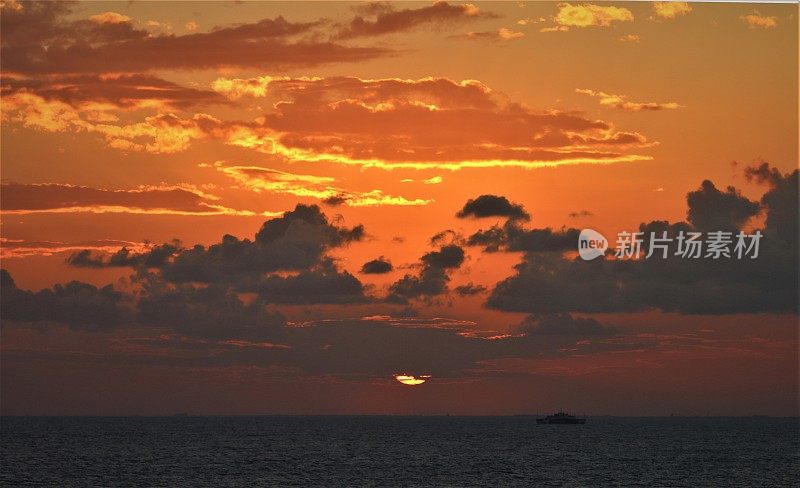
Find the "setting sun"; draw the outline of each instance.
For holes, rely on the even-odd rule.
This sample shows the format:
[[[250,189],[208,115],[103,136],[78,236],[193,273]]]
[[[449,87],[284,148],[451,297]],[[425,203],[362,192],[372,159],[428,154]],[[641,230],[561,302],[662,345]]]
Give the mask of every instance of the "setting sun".
[[[417,376],[409,375],[396,375],[395,378],[397,381],[403,384],[413,386],[419,385],[424,383],[432,376],[428,375]]]

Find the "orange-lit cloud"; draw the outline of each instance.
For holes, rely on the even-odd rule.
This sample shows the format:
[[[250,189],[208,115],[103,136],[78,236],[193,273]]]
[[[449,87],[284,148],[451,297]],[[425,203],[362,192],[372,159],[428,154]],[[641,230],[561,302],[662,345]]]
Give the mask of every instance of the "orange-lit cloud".
[[[684,15],[692,11],[692,7],[686,2],[659,1],[657,2],[653,2],[653,9],[656,16],[665,19],[673,19],[679,16]]]
[[[184,87],[172,82],[148,75],[134,74],[111,74],[107,75],[58,75],[32,78],[24,76],[18,77],[2,77],[2,94],[4,98],[11,98],[10,103],[16,103],[15,96],[37,96],[46,101],[58,101],[66,103],[78,110],[101,106],[107,110],[116,109],[134,110],[141,109],[151,109],[166,110],[178,108],[186,108],[192,105],[230,104],[229,100],[216,92]]]
[[[404,197],[385,194],[382,190],[377,189],[361,192],[347,190],[334,186],[335,178],[290,173],[273,169],[255,166],[229,166],[222,162],[218,162],[213,165],[221,172],[235,180],[244,187],[256,192],[267,192],[288,194],[300,197],[308,197],[318,199],[330,204],[346,204],[353,207],[393,205],[398,206],[417,206],[430,204],[432,200],[426,199],[408,199]]]
[[[349,46],[329,41],[328,21],[292,22],[280,17],[220,27],[209,32],[190,32],[184,35],[156,34],[134,26],[133,20],[119,14],[108,12],[86,19],[73,20],[72,4],[65,2],[13,3],[3,2],[2,7],[3,70],[29,74],[82,73],[142,73],[159,69],[204,69],[230,67],[272,69],[364,60],[393,54],[386,48]]]
[[[93,251],[108,253],[115,252],[124,247],[136,252],[145,252],[149,246],[145,243],[107,239],[103,240],[72,242],[48,241],[36,241],[17,239],[0,238],[0,255],[3,259],[16,258],[23,258],[33,256],[50,256],[58,253],[79,251],[89,249]]]
[[[612,124],[599,120],[591,120],[575,113],[547,110],[537,111],[509,101],[478,81],[468,80],[457,82],[442,78],[365,80],[351,77],[311,78],[282,78],[263,77],[249,80],[216,80],[215,89],[234,97],[250,94],[275,99],[274,111],[265,114],[260,125],[240,126],[228,133],[228,143],[283,156],[290,160],[327,161],[371,167],[392,168],[444,168],[453,170],[468,167],[495,167],[510,166],[531,168],[563,164],[606,163],[647,159],[641,155],[627,153],[628,148],[645,147],[651,144],[641,133],[617,131]]]
[[[470,32],[462,35],[450,36],[454,39],[475,40],[498,41],[509,41],[522,38],[526,35],[522,32],[516,31],[504,27],[494,31]]]
[[[267,76],[251,79],[218,79],[213,85],[214,89],[232,99],[247,96],[263,97],[273,102],[273,109],[253,121],[226,121],[201,112],[187,118],[167,112],[145,117],[144,121],[117,125],[113,107],[106,104],[86,104],[77,109],[66,103],[23,92],[10,96],[3,107],[5,119],[20,121],[23,125],[51,131],[77,130],[101,134],[110,147],[121,150],[172,153],[184,151],[196,140],[211,139],[296,161],[327,162],[377,168],[438,168],[452,170],[465,168],[508,167],[538,168],[566,164],[607,164],[619,162],[646,160],[649,156],[632,153],[632,149],[650,147],[653,143],[637,132],[617,130],[610,122],[589,119],[578,113],[553,110],[535,110],[510,100],[476,80],[453,81],[443,78],[365,80],[353,77],[293,78]]]
[[[2,185],[2,214],[58,213],[75,213],[79,212],[100,213],[119,213],[185,215],[240,215],[244,216],[265,215],[279,215],[274,212],[257,213],[253,211],[232,209],[216,203],[217,197],[210,195],[190,186],[172,186],[144,187],[128,190],[111,190],[61,184],[27,184],[7,183]]]
[[[434,24],[462,22],[484,18],[493,18],[497,15],[482,11],[477,7],[471,4],[451,5],[444,1],[438,1],[430,6],[414,9],[395,10],[390,4],[374,2],[363,5],[356,9],[360,13],[346,26],[342,28],[336,37],[341,38],[351,38],[383,35],[412,29],[427,24]]]
[[[638,43],[641,41],[641,37],[639,35],[631,34],[625,34],[617,39],[621,42],[633,42]]]
[[[654,111],[668,109],[675,109],[683,107],[679,104],[674,102],[632,102],[627,100],[627,96],[611,94],[600,91],[596,91],[589,89],[575,89],[577,93],[585,94],[599,99],[599,103],[602,105],[629,111]]]
[[[749,28],[765,28],[763,29],[774,28],[778,26],[777,17],[773,16],[767,16],[761,15],[758,11],[754,11],[750,14],[740,16],[740,19],[744,22],[748,24]]]
[[[122,14],[116,12],[108,11],[103,13],[94,15],[89,17],[90,21],[100,24],[117,24],[130,22],[132,19],[129,17]]]
[[[153,153],[173,153],[186,150],[193,141],[213,136],[222,137],[220,131],[224,128],[221,121],[207,114],[196,114],[190,118],[181,118],[171,113],[161,114],[145,117],[143,121],[129,124],[118,124],[119,118],[116,111],[118,107],[110,103],[92,102],[80,103],[76,106],[56,99],[48,100],[39,95],[23,91],[3,98],[2,117],[4,121],[18,122],[27,127],[52,132],[70,131],[95,133],[103,137],[110,148],[126,151],[143,151]],[[231,145],[239,142],[239,132],[229,130],[226,134],[230,139]]]
[[[554,26],[541,29],[540,32],[566,31],[574,27],[578,27],[582,28],[592,26],[596,26],[605,27],[609,26],[614,22],[632,22],[634,19],[632,12],[626,8],[612,6],[589,4],[574,5],[567,3],[560,3],[556,14],[553,18]]]

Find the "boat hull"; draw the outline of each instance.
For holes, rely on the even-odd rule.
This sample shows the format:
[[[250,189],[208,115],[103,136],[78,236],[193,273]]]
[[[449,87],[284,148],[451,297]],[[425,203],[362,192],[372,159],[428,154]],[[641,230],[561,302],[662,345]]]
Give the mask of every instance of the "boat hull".
[[[585,424],[587,419],[580,419],[576,418],[572,419],[548,419],[537,419],[537,424],[552,424],[556,425],[579,424]]]

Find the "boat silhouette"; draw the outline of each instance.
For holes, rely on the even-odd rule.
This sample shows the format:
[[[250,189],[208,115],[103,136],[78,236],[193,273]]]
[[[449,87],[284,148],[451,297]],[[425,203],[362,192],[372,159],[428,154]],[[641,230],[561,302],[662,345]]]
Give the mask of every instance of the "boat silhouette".
[[[586,424],[586,418],[581,418],[568,414],[564,412],[559,412],[552,415],[549,415],[545,417],[536,419],[537,424]]]

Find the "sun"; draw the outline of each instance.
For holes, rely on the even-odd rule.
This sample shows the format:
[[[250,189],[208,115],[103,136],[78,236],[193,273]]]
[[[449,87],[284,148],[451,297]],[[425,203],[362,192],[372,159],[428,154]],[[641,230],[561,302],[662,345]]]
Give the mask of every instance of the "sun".
[[[405,385],[416,386],[425,383],[432,375],[422,375],[418,376],[402,374],[394,375],[394,377],[397,381]]]

